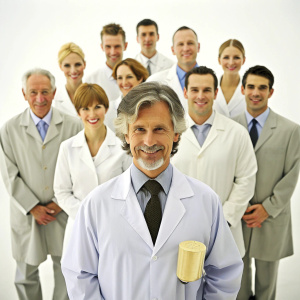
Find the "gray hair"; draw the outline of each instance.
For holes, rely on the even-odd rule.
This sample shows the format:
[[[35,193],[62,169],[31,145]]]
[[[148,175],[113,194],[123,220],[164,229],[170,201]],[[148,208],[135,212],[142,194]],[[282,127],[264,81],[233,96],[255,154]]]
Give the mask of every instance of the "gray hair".
[[[26,91],[27,85],[27,81],[30,76],[35,75],[42,75],[48,77],[50,81],[51,85],[51,91],[54,92],[56,88],[55,83],[55,77],[47,70],[39,68],[35,68],[28,71],[23,75],[22,80],[22,87],[25,93]]]
[[[185,111],[176,93],[169,87],[158,82],[145,82],[133,88],[122,100],[118,108],[118,115],[114,122],[115,126],[116,134],[122,141],[122,148],[129,154],[131,154],[130,149],[130,145],[128,145],[125,139],[125,135],[128,134],[128,126],[136,121],[140,109],[143,108],[148,107],[158,102],[162,101],[168,103],[171,118],[174,126],[174,132],[181,135],[186,129]],[[171,152],[171,156],[175,154],[179,150],[177,150],[180,138],[179,136],[178,142],[173,142],[173,147]]]

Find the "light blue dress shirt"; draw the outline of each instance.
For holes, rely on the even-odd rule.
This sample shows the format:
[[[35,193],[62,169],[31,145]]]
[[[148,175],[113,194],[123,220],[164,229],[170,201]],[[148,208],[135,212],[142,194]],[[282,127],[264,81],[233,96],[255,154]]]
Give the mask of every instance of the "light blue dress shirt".
[[[137,196],[138,201],[143,213],[144,213],[147,204],[151,197],[150,192],[143,186],[150,178],[141,171],[133,164],[131,170],[131,177],[132,185]],[[173,168],[170,163],[167,168],[160,174],[154,179],[159,182],[162,188],[158,195],[161,204],[162,212],[163,214],[167,199],[172,180],[173,172]]]
[[[266,121],[268,117],[270,110],[268,107],[267,110],[261,114],[257,117],[255,119],[257,120],[257,124],[256,125],[258,133],[258,137],[260,136],[261,132]],[[249,133],[253,125],[252,120],[253,118],[254,120],[253,116],[251,116],[247,110],[245,111],[247,123],[248,129],[248,131]]]
[[[186,72],[179,67],[177,63],[176,70],[176,71],[178,78],[179,79],[182,90],[184,89],[185,83],[185,77],[187,72]],[[194,68],[199,66],[198,65],[196,62],[196,66],[195,64]]]

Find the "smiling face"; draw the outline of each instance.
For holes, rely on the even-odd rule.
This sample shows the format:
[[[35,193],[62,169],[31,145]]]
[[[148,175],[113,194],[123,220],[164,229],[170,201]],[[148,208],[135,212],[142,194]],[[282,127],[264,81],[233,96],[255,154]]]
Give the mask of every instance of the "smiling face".
[[[85,130],[85,131],[89,130],[99,130],[104,124],[105,115],[107,110],[104,105],[100,104],[97,100],[94,100],[90,106],[86,107],[81,107],[79,110],[78,114],[82,120]]]
[[[84,74],[84,70],[86,66],[86,64],[78,54],[74,53],[70,53],[69,55],[65,57],[60,66],[60,69],[63,71],[66,78],[67,82],[68,83],[72,85],[78,85],[82,83],[82,78]]]
[[[178,142],[179,134],[174,134],[174,127],[172,122],[168,104],[164,102],[157,102],[150,107],[140,108],[137,119],[133,124],[129,124],[128,133],[125,137],[126,141],[130,146],[130,149],[133,156],[133,162],[138,169],[139,169],[149,177],[155,178],[169,166],[171,150],[172,152],[173,142]]]
[[[117,69],[116,76],[117,74],[117,83],[121,92],[122,92],[123,96],[126,96],[130,90],[142,82],[143,78],[142,77],[139,81],[129,66],[125,65],[120,65]]]
[[[26,91],[22,90],[25,100],[28,101],[30,107],[32,111],[35,115],[41,119],[45,117],[50,110],[53,98],[56,92],[51,90],[51,83],[49,78],[45,75],[33,74],[27,80]]]
[[[159,35],[156,31],[156,29],[155,25],[150,25],[148,26],[139,26],[138,29],[137,41],[141,46],[141,51],[146,57],[151,58],[156,52],[156,43],[159,39]]]
[[[102,40],[101,47],[102,49],[105,53],[107,61],[106,62],[108,66],[112,69],[116,64],[122,60],[123,55],[123,51],[125,51],[127,47],[127,43],[124,43],[123,38],[121,34],[115,35],[109,35],[105,34],[102,36]]]
[[[263,113],[268,107],[268,99],[273,95],[274,89],[269,89],[269,79],[257,75],[249,74],[246,79],[245,88],[242,85],[242,93],[245,97],[247,107],[247,111],[254,117],[256,117]]]
[[[222,67],[224,71],[224,73],[233,74],[237,74],[240,70],[245,61],[245,58],[242,53],[239,49],[233,46],[228,46],[230,47],[225,48],[220,57],[219,58],[219,63]]]
[[[188,79],[188,89],[184,88],[184,96],[188,101],[188,111],[190,116],[194,121],[196,123],[200,125],[202,124],[211,116],[214,99],[216,99],[217,93],[218,90],[214,91],[214,77],[210,74],[201,75],[197,74],[191,74]]]
[[[196,63],[197,53],[199,52],[200,48],[200,43],[198,43],[197,38],[192,30],[181,30],[175,33],[174,37],[173,46],[171,47],[173,55],[176,55],[178,63],[178,66],[186,72],[190,70],[194,67]]]

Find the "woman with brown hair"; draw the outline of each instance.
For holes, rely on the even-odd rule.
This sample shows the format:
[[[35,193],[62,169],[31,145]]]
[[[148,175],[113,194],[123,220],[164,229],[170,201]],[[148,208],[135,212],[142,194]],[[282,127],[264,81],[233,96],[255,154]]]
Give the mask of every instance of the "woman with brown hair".
[[[246,105],[244,95],[242,95],[241,90],[242,81],[239,72],[242,66],[245,62],[245,51],[242,43],[234,39],[230,39],[225,42],[220,46],[219,51],[219,64],[222,66],[224,73],[221,77],[217,97],[214,103],[214,109],[220,113],[226,116],[231,118],[245,111]]]

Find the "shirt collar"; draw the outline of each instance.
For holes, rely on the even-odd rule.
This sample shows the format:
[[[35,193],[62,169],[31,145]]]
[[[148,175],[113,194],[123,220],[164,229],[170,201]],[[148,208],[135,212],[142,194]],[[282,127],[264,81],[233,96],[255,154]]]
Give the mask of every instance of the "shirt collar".
[[[265,111],[261,114],[255,118],[260,126],[263,127],[268,117],[270,110],[269,106],[266,111]],[[251,116],[247,110],[245,111],[247,123],[248,127],[251,121],[252,123],[252,119],[254,119],[252,115]]]
[[[154,56],[150,58],[147,58],[146,55],[145,57],[141,51],[140,55],[141,53],[142,60],[144,64],[147,64],[149,60],[150,60],[153,65],[156,65],[157,64],[158,56],[158,52],[156,52]]]
[[[176,70],[179,80],[183,80],[185,77],[187,72],[186,72],[179,67],[177,63],[176,68]],[[197,62],[196,64],[193,68],[199,67],[198,66]]]
[[[113,81],[115,81],[115,80],[112,75],[113,71],[107,64],[106,62],[105,64],[105,73],[108,78]]]
[[[50,124],[52,116],[52,106],[46,116],[42,119],[49,127],[50,125]],[[36,125],[40,122],[41,119],[35,115],[31,109],[30,108],[30,113],[31,117],[34,122],[35,126]]]
[[[131,170],[131,178],[132,184],[136,194],[138,193],[143,186],[150,178],[136,167],[133,163],[132,165]],[[167,168],[155,178],[156,181],[160,183],[166,195],[170,192],[169,191],[171,185],[173,173],[173,168],[171,164],[169,164]]]
[[[211,115],[204,123],[200,125],[195,123],[193,119],[189,116],[188,115],[190,127],[194,126],[198,127],[196,126],[202,126],[206,124],[210,125],[212,126],[214,121],[215,115],[215,111],[213,110]]]

